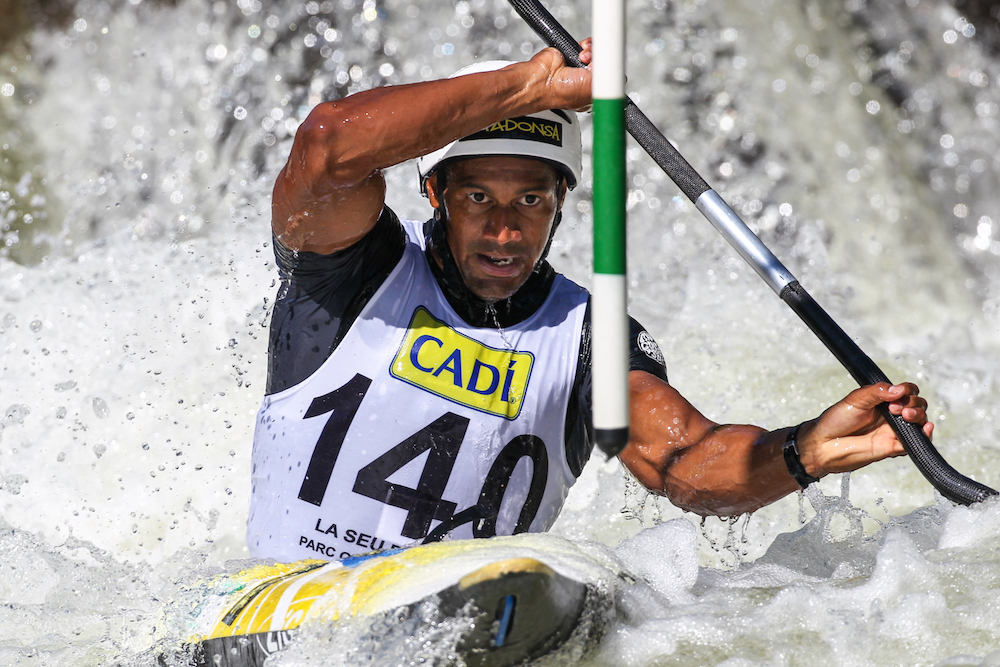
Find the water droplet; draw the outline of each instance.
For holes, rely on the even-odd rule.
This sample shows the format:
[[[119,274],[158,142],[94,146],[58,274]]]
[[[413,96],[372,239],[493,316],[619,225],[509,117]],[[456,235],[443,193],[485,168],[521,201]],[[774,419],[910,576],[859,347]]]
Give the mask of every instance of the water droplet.
[[[92,402],[93,409],[97,417],[102,419],[107,418],[110,414],[109,408],[106,402],[100,397],[95,397]]]
[[[18,424],[23,424],[25,418],[30,412],[28,405],[18,404],[12,404],[6,411],[3,423],[8,423],[15,422]]]

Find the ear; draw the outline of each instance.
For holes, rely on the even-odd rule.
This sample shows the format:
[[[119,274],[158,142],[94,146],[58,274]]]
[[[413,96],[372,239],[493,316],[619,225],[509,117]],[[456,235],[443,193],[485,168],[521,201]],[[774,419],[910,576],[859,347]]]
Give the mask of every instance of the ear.
[[[425,187],[428,199],[431,205],[435,209],[440,209],[443,199],[443,193],[439,194],[438,189],[438,174],[436,171],[428,177],[425,183]]]

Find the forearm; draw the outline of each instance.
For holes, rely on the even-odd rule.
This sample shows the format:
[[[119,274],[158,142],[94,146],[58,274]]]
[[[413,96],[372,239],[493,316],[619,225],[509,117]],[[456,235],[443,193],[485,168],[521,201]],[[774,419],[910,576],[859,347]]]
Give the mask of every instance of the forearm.
[[[497,96],[491,108],[486,107],[491,96],[473,94],[480,82],[457,79],[375,89],[316,106],[299,128],[287,164],[277,178],[272,200],[272,224],[276,235],[290,248],[326,254],[354,244],[372,228],[384,204],[385,183],[381,170],[482,128],[493,115],[521,108],[527,95],[517,88],[518,81],[512,74],[496,72],[485,78]]]
[[[517,63],[499,70],[443,80],[370,90],[317,106],[298,129],[287,164],[277,177],[272,200],[272,230],[289,248],[326,254],[349,246],[364,236],[374,225],[383,206],[386,185],[380,170],[434,150],[503,119],[550,108],[577,108],[590,102],[589,72],[563,67],[561,57],[552,49],[543,50],[527,63]]]
[[[721,426],[707,419],[670,385],[647,373],[634,371],[630,374],[631,440],[619,457],[641,483],[654,492],[668,496],[673,503],[687,510],[703,515],[731,516],[755,510],[799,488],[785,465],[782,449],[788,429],[769,432],[755,426],[737,425]]]
[[[502,119],[529,113],[554,106],[561,102],[535,62],[524,62],[499,70],[450,79],[373,89],[319,105],[310,114],[300,131],[303,148],[324,154],[325,183],[334,187],[357,184],[376,171],[427,153]]]
[[[753,511],[800,488],[784,460],[783,448],[789,429],[767,432],[754,426],[720,426],[705,418],[669,384],[647,373],[634,371],[629,376],[631,409],[630,442],[620,457],[640,482],[655,492],[667,495],[677,506],[704,515],[734,515]],[[926,401],[918,396],[918,388],[912,384],[892,385],[881,383],[859,388],[828,409],[818,418],[802,424],[797,437],[798,456],[807,476],[818,478],[830,473],[849,472],[885,458],[905,455],[904,447],[876,408],[887,403],[889,412],[920,426],[927,437],[932,435],[933,425],[926,420]]]
[[[733,516],[754,511],[800,488],[789,473],[782,452],[788,428],[768,432],[753,426],[727,425],[714,428],[702,440],[678,453],[671,463],[659,472],[660,492],[668,496],[675,505],[701,515]]]

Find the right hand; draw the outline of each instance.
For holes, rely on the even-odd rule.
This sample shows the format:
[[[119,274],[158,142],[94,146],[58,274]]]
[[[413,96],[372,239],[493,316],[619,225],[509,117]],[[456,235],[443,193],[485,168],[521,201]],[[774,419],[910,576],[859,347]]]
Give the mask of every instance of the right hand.
[[[569,109],[582,112],[589,111],[592,103],[590,65],[592,58],[591,39],[587,38],[580,43],[582,50],[580,58],[587,68],[576,68],[566,63],[561,53],[553,47],[545,48],[533,57],[527,64],[534,66],[541,79],[540,83],[545,87],[545,93],[552,101],[546,105],[550,108]]]

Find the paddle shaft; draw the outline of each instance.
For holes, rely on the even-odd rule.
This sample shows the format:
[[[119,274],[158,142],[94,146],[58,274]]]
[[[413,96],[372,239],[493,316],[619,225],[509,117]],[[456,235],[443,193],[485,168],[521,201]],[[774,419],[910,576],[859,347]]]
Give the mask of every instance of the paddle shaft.
[[[711,223],[829,349],[860,385],[865,385],[890,380],[801,286],[795,278],[636,106],[630,99],[626,98],[626,122],[628,131]],[[997,491],[962,475],[947,463],[918,426],[888,412],[884,403],[880,409],[918,469],[943,496],[954,502],[966,505],[997,495]],[[516,11],[546,43],[558,49],[570,65],[582,67],[579,44],[537,0],[508,0]]]

